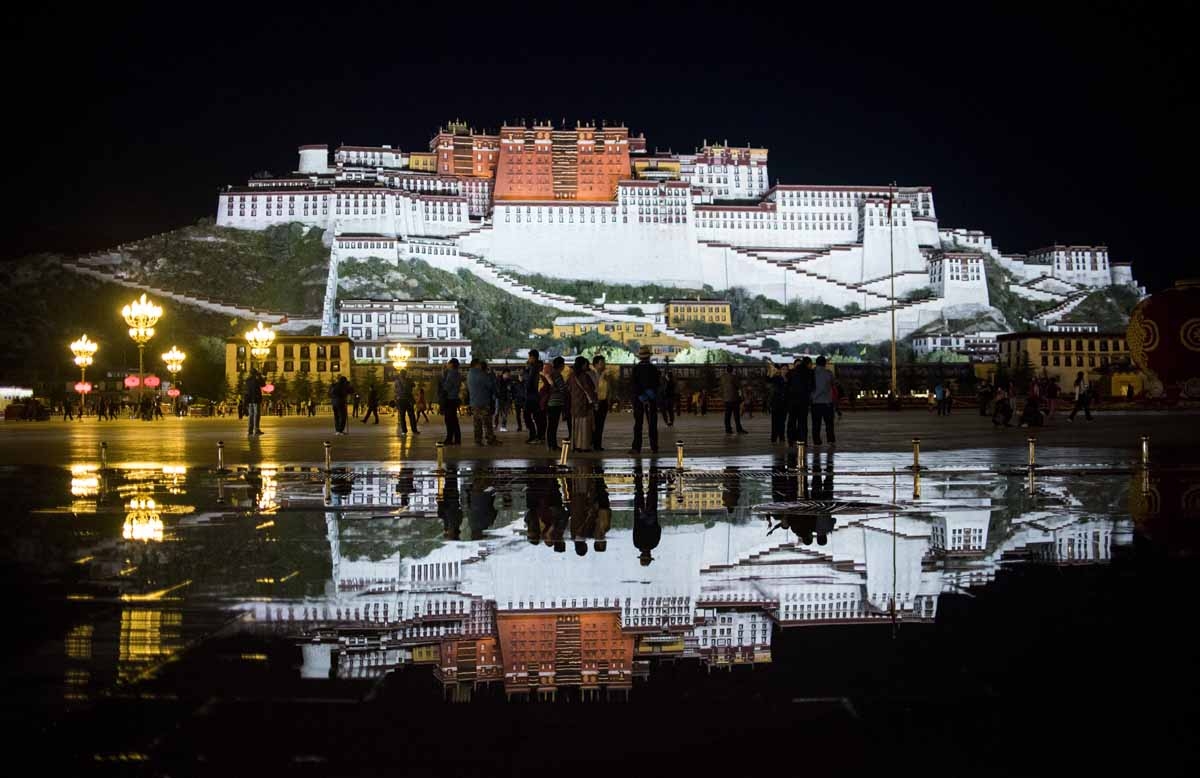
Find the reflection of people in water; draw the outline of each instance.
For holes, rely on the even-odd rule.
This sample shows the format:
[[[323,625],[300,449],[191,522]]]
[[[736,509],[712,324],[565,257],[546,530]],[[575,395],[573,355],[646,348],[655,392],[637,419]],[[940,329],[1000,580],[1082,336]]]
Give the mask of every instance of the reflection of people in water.
[[[459,490],[457,467],[452,464],[446,466],[446,473],[444,477],[444,486],[437,500],[438,514],[443,523],[443,538],[450,540],[459,540],[461,536],[461,526],[463,519],[463,513]]]
[[[612,514],[607,486],[604,476],[603,466],[601,462],[597,461],[594,466],[594,470],[596,477],[596,502],[597,508],[593,547],[597,553],[605,552],[607,547],[606,534],[611,525]]]
[[[587,464],[576,465],[573,477],[568,478],[569,493],[570,530],[576,554],[580,556],[586,555],[588,549],[587,540],[594,537],[598,517],[597,480],[593,474],[593,468]]]
[[[644,490],[643,472],[639,462],[635,470],[634,477],[635,492],[634,497],[634,519],[633,538],[635,547],[641,552],[639,557],[641,566],[647,566],[654,560],[650,552],[657,547],[661,539],[662,529],[657,516],[658,492],[658,470],[652,466],[649,475],[648,492]]]
[[[740,485],[740,476],[736,467],[729,466],[724,469],[725,475],[723,483],[722,501],[724,506],[729,514],[734,514],[739,503],[741,490]]]
[[[477,477],[471,484],[468,495],[468,502],[470,514],[469,525],[471,532],[471,540],[479,540],[493,524],[498,515],[498,510],[495,505],[495,490],[492,477],[485,475]]]
[[[414,472],[410,469],[403,467],[397,475],[396,493],[400,496],[401,507],[408,507],[410,503],[410,496],[415,490],[415,485]]]
[[[795,471],[789,469],[786,462],[781,461],[773,465],[771,479],[772,493],[771,502],[792,502],[798,499],[798,481]]]

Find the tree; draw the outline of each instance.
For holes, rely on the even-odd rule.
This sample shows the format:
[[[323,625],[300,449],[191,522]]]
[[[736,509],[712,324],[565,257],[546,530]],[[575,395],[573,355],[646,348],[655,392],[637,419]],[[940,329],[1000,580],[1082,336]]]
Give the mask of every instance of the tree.
[[[312,385],[307,372],[302,372],[297,374],[293,387],[293,396],[294,400],[302,403],[306,403],[311,399],[312,393]]]
[[[275,382],[275,389],[273,393],[274,398],[281,402],[286,403],[292,401],[291,387],[285,376],[281,374]]]
[[[1028,391],[1034,372],[1031,360],[1027,351],[1020,351],[1020,361],[1013,374],[1013,380],[1016,386],[1017,391],[1024,393]]]
[[[315,402],[320,404],[325,402],[329,388],[319,374],[312,385],[312,397]]]

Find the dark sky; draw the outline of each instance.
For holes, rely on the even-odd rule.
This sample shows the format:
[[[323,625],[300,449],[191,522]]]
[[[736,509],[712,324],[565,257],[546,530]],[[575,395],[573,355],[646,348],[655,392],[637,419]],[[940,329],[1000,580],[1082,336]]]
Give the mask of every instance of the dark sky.
[[[1183,196],[1197,166],[1190,116],[1196,106],[1189,21],[1161,9],[1144,15],[1135,4],[1050,9],[1006,4],[1004,13],[909,2],[890,12],[846,2],[815,12],[808,4],[687,6],[673,11],[603,4],[503,5],[503,13],[476,13],[472,4],[444,4],[426,13],[414,4],[292,4],[266,10],[240,5],[205,4],[188,13],[161,3],[126,13],[114,5],[77,12],[51,5],[10,22],[4,47],[7,150],[13,171],[0,256],[8,258],[40,250],[73,252],[102,247],[213,216],[219,186],[242,182],[256,170],[290,171],[300,143],[382,144],[425,149],[436,125],[455,116],[494,130],[503,119],[619,119],[661,149],[690,150],[706,138],[769,146],[771,179],[795,184],[932,184],[941,225],[985,229],[1004,251],[1024,251],[1052,242],[1107,243],[1115,260],[1132,259],[1137,277],[1154,290],[1194,270],[1191,250],[1175,236],[1189,220]]]

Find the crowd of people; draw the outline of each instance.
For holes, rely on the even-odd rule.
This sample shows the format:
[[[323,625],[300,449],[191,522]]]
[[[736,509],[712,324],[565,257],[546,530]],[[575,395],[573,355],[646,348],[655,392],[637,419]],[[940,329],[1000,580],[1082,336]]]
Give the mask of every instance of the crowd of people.
[[[1056,417],[1063,394],[1063,390],[1057,377],[1039,377],[1031,381],[1018,415],[1016,407],[1019,398],[1012,380],[981,384],[979,391],[979,415],[985,417],[990,415],[994,426],[1011,427],[1015,416],[1019,427],[1037,427],[1052,423]],[[1099,395],[1083,371],[1079,370],[1066,396],[1072,401],[1072,407],[1067,417],[1067,422],[1073,422],[1081,410],[1086,421],[1093,421],[1092,408]]]

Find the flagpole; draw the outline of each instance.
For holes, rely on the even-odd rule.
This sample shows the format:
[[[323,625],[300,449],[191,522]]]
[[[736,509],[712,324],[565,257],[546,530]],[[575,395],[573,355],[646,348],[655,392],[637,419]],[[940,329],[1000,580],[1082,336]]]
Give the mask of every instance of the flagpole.
[[[890,381],[892,400],[895,408],[899,409],[899,401],[897,375],[896,311],[895,290],[894,245],[894,222],[893,207],[896,182],[893,181],[889,190],[888,210],[889,228],[889,241],[891,334],[890,355],[891,377]]]

